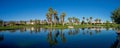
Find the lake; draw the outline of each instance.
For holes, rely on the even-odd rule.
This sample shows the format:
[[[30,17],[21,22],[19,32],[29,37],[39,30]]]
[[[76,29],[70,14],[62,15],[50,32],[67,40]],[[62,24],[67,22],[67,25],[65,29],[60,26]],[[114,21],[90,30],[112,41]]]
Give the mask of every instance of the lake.
[[[117,30],[115,28],[111,28],[97,27],[80,28],[77,28],[73,29],[75,28],[62,29],[46,28],[34,27],[31,27],[27,28],[23,28],[11,30],[0,30],[0,48],[118,48],[116,47],[120,48],[120,36],[118,32],[117,34]]]

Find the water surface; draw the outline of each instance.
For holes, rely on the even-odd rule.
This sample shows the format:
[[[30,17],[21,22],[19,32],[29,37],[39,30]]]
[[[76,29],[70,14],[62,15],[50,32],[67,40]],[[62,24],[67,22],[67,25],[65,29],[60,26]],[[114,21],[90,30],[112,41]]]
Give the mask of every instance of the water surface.
[[[119,47],[119,39],[117,38],[120,38],[119,34],[118,34],[114,28],[110,28],[96,27],[84,28],[68,29],[70,28],[66,29],[59,29],[43,28],[38,28],[33,27],[29,28],[24,28],[12,30],[0,30],[0,48],[112,48]]]

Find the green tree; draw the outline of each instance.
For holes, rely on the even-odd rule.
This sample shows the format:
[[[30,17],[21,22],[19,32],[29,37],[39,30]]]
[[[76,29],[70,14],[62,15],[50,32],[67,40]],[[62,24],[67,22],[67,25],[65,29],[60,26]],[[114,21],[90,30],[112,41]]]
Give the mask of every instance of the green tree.
[[[50,22],[51,24],[51,28],[52,26],[52,20],[53,10],[54,9],[50,8],[48,10]]]
[[[9,21],[8,25],[9,24],[11,26],[15,25],[16,24],[15,21]]]
[[[57,21],[57,15],[58,15],[56,10],[52,13],[54,13],[54,24],[56,27]]]
[[[98,17],[96,20],[95,18],[95,23],[97,24],[99,20]]]
[[[77,18],[75,18],[75,23],[78,24],[79,24],[79,19]]]
[[[20,24],[25,25],[26,23],[26,21],[22,21],[21,19]]]
[[[98,20],[101,25],[101,19]]]
[[[30,23],[34,22],[32,21],[34,20],[30,19]]]
[[[73,17],[72,18],[72,22],[75,23],[75,19],[77,18]]]
[[[49,25],[50,23],[50,17],[49,13],[50,12],[46,13],[46,17]]]
[[[59,18],[60,17],[56,16],[57,22],[58,25],[59,23]]]
[[[82,17],[83,19],[81,23],[81,24],[85,24],[85,17]]]
[[[90,17],[90,24],[92,24],[92,19],[94,18]]]
[[[3,24],[3,20],[0,20],[0,26],[4,25]]]
[[[107,27],[110,23],[107,19],[106,21],[106,25]]]
[[[45,20],[42,22],[45,24],[47,24],[47,21]]]
[[[34,21],[36,25],[39,25],[40,24],[40,20],[35,19]]]
[[[115,23],[120,24],[120,6],[119,8],[113,11],[112,14],[111,18]]]
[[[87,22],[87,26],[89,22],[89,21],[88,17],[86,20]]]
[[[60,16],[62,26],[63,25],[64,27],[64,18],[66,15],[63,11]]]
[[[68,18],[69,24],[70,25],[72,25],[72,18],[70,17]]]

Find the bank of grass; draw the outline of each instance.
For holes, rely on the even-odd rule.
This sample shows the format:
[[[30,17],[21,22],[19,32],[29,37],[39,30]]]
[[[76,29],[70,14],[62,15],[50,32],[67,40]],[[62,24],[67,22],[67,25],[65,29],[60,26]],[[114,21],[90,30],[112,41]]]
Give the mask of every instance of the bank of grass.
[[[0,30],[7,30],[16,29],[28,27],[35,27],[48,28],[68,28],[69,25],[63,25],[65,26],[59,25],[55,25],[57,26],[51,25],[53,26],[49,25],[15,25],[13,26],[2,26],[1,25]],[[88,25],[84,24],[86,25],[71,25],[75,28],[79,28],[92,27],[116,27],[120,26],[120,24],[102,24],[92,25]]]

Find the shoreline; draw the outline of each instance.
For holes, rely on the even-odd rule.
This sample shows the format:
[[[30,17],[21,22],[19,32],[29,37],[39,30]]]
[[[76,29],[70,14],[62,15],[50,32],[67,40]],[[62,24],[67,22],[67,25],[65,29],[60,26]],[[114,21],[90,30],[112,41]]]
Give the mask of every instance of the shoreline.
[[[35,27],[46,28],[69,28],[67,27],[71,25],[65,25],[66,26],[58,25],[54,26],[54,24],[52,27],[49,25],[17,25],[13,26],[2,26],[1,25],[0,30],[9,30],[22,28],[29,27]],[[116,27],[120,26],[120,24],[107,25],[103,24],[104,25],[72,25],[74,28],[80,28],[93,27]]]

